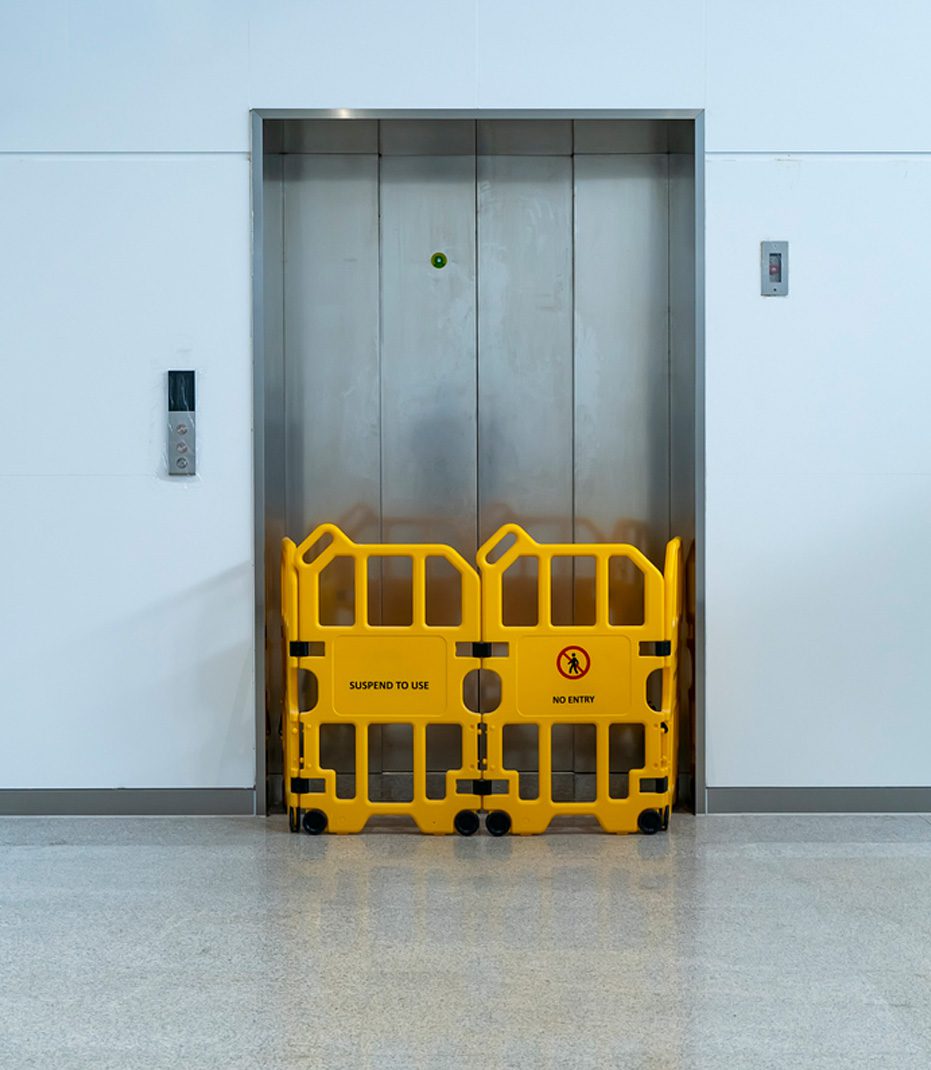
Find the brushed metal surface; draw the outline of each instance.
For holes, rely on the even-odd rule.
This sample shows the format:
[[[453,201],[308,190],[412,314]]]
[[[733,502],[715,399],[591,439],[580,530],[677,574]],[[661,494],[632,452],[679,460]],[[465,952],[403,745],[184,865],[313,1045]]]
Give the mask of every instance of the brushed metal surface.
[[[261,324],[263,351],[262,373],[265,396],[265,418],[259,431],[264,437],[264,449],[261,461],[263,502],[261,507],[263,532],[255,553],[261,553],[264,579],[264,629],[257,632],[257,643],[264,636],[265,685],[260,694],[261,738],[257,740],[257,749],[265,754],[267,768],[274,777],[282,768],[281,738],[279,729],[283,704],[281,609],[280,568],[281,542],[285,534],[286,492],[284,475],[285,437],[284,404],[284,280],[283,161],[281,155],[265,155],[262,194],[262,309]]]
[[[374,120],[349,120],[341,122],[308,119],[304,120],[283,120],[278,125],[278,151],[286,154],[297,153],[376,154],[378,150],[378,128],[380,124]]]
[[[483,108],[477,111],[473,108],[360,108],[330,107],[326,108],[264,108],[252,109],[251,115],[267,121],[322,119],[341,121],[356,121],[362,119],[393,120],[397,119],[448,120],[499,120],[503,122],[530,120],[537,121],[588,119],[613,120],[694,120],[704,115],[701,108],[516,108]]]
[[[112,789],[76,788],[57,789],[0,789],[0,815],[19,818],[41,816],[162,816],[265,815],[264,803],[256,807],[256,791],[251,788],[122,788]],[[124,830],[124,826],[117,822],[106,822],[110,828]]]
[[[680,653],[679,685],[680,699],[679,768],[688,771],[697,766],[695,758],[699,745],[695,713],[697,699],[696,600],[696,409],[694,401],[698,384],[696,358],[696,253],[695,158],[690,153],[669,154],[669,194],[670,262],[669,269],[670,389],[670,529],[682,538],[685,584],[684,613],[684,648]]]
[[[694,464],[693,469],[694,511],[691,518],[695,533],[691,569],[687,569],[687,601],[694,606],[690,638],[693,683],[691,713],[694,735],[694,809],[697,814],[707,813],[706,722],[706,667],[707,661],[705,619],[706,585],[706,457],[705,400],[706,396],[705,305],[705,201],[706,191],[705,168],[705,119],[702,111],[696,118],[693,127],[693,192],[694,220],[693,245],[695,277],[694,286],[694,392],[689,400],[694,424]]]
[[[167,422],[167,442],[168,476],[188,477],[197,475],[196,452],[196,411],[175,412],[169,411]]]
[[[377,158],[373,155],[307,155],[284,156],[285,301],[284,310],[286,349],[285,373],[287,533],[299,541],[319,522],[336,521],[357,541],[378,540],[380,514],[378,221]]]
[[[669,530],[668,297],[668,212],[666,156],[660,155],[582,155],[575,157],[575,499],[577,536],[590,529],[602,540],[633,542],[659,563]]]
[[[406,155],[439,156],[461,155],[474,156],[476,141],[476,122],[469,120],[395,120],[379,122],[379,151],[384,155]]]
[[[875,815],[899,813],[926,814],[931,813],[931,787],[925,786],[737,786],[715,787],[708,786],[707,791],[707,814],[807,814],[850,814],[861,813]],[[885,829],[890,826],[887,820],[873,818],[879,821],[883,836],[887,835]]]
[[[642,120],[578,120],[573,123],[573,145],[575,154],[638,153],[664,153],[667,149],[668,123],[661,120],[646,121]]]
[[[669,237],[670,259],[669,269],[670,435],[670,523],[672,531],[683,538],[684,557],[688,559],[695,534],[695,410],[693,402],[696,384],[695,337],[695,240],[694,157],[683,154],[673,154],[668,157],[669,177]]]
[[[573,147],[576,154],[632,153],[637,154],[666,153],[687,153],[692,151],[692,123],[686,120],[578,119],[573,123]]]
[[[573,149],[573,123],[567,119],[542,120],[538,119],[522,120],[478,120],[477,125],[477,150],[480,155],[504,155],[571,156]]]
[[[471,559],[475,552],[477,507],[474,157],[457,155],[442,157],[408,156],[384,157],[381,162],[381,360],[382,500],[384,538],[391,542],[423,541],[448,543]],[[448,260],[443,268],[434,267],[430,257],[441,252]]]
[[[478,163],[478,288],[479,530],[482,541],[507,521],[518,521],[539,541],[571,541],[573,528],[572,205],[572,162],[569,156],[479,156]]]

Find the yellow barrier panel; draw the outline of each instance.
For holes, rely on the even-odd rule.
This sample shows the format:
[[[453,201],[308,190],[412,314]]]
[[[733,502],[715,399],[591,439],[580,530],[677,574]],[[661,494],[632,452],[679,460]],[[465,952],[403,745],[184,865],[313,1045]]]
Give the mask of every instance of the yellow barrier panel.
[[[453,548],[436,544],[356,544],[333,524],[321,524],[298,546],[285,538],[282,551],[282,607],[286,676],[283,734],[285,799],[293,832],[302,825],[309,832],[357,832],[376,814],[409,814],[422,832],[470,834],[478,828],[477,810],[482,804],[473,781],[480,778],[479,747],[480,716],[465,705],[463,689],[467,674],[481,665],[471,650],[480,633],[480,591],[478,573]],[[370,782],[370,747],[382,740],[382,731],[409,746],[407,763],[413,774],[393,799],[372,799],[375,778]],[[458,764],[428,777],[428,732],[441,726],[445,732],[459,730]],[[452,582],[430,588],[441,597],[428,598],[428,566],[435,558],[445,563]],[[403,564],[409,565],[409,579],[392,587],[389,578]],[[324,582],[327,570],[343,568],[340,582]],[[398,622],[381,624],[389,600]],[[307,556],[327,537],[331,542],[310,561]],[[441,611],[444,623],[427,623],[437,605]],[[337,766],[349,762],[351,774]]]
[[[655,832],[666,827],[676,788],[677,670],[680,605],[680,539],[668,543],[664,575],[635,547],[624,544],[539,544],[519,526],[508,523],[480,548],[477,558],[482,578],[482,638],[487,645],[507,644],[507,652],[482,662],[501,676],[501,702],[494,711],[483,713],[487,749],[484,775],[492,785],[485,827],[494,834],[543,832],[555,815],[593,815],[608,832]],[[594,774],[585,801],[554,799],[553,737],[556,732],[573,731],[587,724],[594,739]],[[554,569],[572,570],[571,612],[563,605],[558,615],[564,623],[554,623]],[[535,739],[536,762],[506,765],[507,735],[521,736],[525,750],[529,733]],[[591,603],[586,623],[579,623],[578,603],[587,592]],[[661,691],[652,696],[651,673],[661,672]],[[517,595],[508,605],[506,581]],[[639,580],[643,591],[632,597]]]

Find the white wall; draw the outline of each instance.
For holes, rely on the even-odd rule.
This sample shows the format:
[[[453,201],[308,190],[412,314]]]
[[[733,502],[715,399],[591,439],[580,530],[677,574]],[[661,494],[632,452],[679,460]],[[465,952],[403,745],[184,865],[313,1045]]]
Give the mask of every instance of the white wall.
[[[921,250],[931,242],[931,156],[720,156],[708,160],[707,300],[708,690],[708,772],[711,785],[926,785],[931,783],[931,739],[923,664],[928,644],[931,577],[923,549],[931,532],[931,450],[926,411],[931,392],[931,334]],[[748,234],[790,241],[790,298],[758,298],[759,255]]]
[[[0,182],[5,206],[0,259],[0,317],[3,333],[6,426],[0,468],[4,521],[0,538],[4,599],[0,784],[6,787],[167,787],[248,785],[254,780],[252,652],[250,301],[247,157],[239,155],[0,155]],[[197,367],[199,382],[199,474],[193,482],[164,477],[165,372],[168,367]]]
[[[931,132],[924,115],[931,77],[924,55],[931,22],[924,0],[786,0],[777,7],[735,1],[502,0],[156,0],[142,5],[113,0],[0,0],[0,324],[7,419],[0,468],[4,523],[0,529],[0,786],[247,786],[253,783],[248,111],[250,107],[706,108],[707,146],[707,292],[708,772],[710,785],[931,785],[931,719],[922,715],[920,659],[929,637],[927,573],[918,554],[931,529],[928,456],[923,426],[930,334],[923,301],[931,198]],[[200,370],[200,477],[192,484],[162,477],[163,371],[187,365]],[[764,300],[758,294],[758,242],[765,238],[790,240],[790,297]]]

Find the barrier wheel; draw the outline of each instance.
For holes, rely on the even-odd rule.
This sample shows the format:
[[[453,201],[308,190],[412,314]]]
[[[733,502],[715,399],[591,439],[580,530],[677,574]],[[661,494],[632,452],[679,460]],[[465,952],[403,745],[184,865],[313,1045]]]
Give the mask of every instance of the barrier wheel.
[[[498,810],[487,813],[485,820],[485,826],[488,833],[493,836],[498,837],[504,836],[510,832],[512,825],[512,820],[509,814],[504,811]]]
[[[472,836],[479,828],[480,822],[477,812],[470,810],[462,810],[455,815],[453,823],[457,833],[463,836]]]
[[[318,809],[311,809],[304,814],[302,823],[305,832],[311,835],[320,835],[325,831],[328,822],[327,815],[322,811]]]
[[[662,829],[663,825],[663,820],[659,811],[653,809],[649,809],[640,813],[638,817],[638,827],[643,834],[648,835],[653,835]]]
[[[300,810],[292,807],[288,809],[289,825],[289,831],[292,833],[297,833],[300,829]]]

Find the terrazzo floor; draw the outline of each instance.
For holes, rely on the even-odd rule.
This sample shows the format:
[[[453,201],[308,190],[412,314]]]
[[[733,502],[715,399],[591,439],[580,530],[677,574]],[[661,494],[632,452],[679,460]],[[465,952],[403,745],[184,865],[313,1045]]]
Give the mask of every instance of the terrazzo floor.
[[[677,814],[666,836],[610,837],[572,826],[531,838],[434,838],[386,827],[357,837],[291,836],[283,818],[0,819],[0,1069],[100,1070],[418,1068],[629,1068],[637,1070],[928,1069],[931,1065],[931,818],[923,816],[693,817]]]

